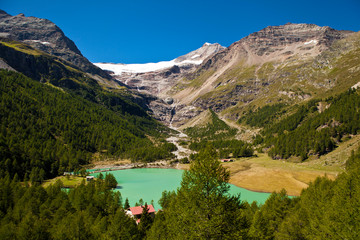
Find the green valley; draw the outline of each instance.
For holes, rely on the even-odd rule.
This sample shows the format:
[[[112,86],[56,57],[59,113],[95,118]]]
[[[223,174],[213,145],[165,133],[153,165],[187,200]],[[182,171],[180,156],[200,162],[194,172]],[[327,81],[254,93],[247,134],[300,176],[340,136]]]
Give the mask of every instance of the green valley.
[[[226,47],[206,42],[199,48],[169,61],[145,63],[90,62],[58,26],[49,20],[20,14],[13,16],[0,9],[0,239],[256,239],[360,239],[360,37],[360,33],[304,23],[291,23],[268,27],[248,35]],[[180,28],[173,13],[183,8],[169,4],[171,9],[155,6],[170,13],[172,21],[160,21],[150,28],[147,23],[158,17],[151,8],[135,13],[126,10],[125,1],[110,22],[104,20],[100,9],[91,17],[97,21],[87,25],[79,25],[71,19],[71,36],[83,30],[90,35],[77,36],[77,41],[89,43],[95,49],[86,49],[83,53],[121,55],[119,50],[111,49],[114,43],[125,48],[136,43],[136,50],[145,56],[149,50],[159,51],[154,44],[147,49],[143,47],[152,36],[165,32],[176,42],[174,30],[191,29],[192,23]],[[246,191],[262,197],[251,203],[245,195]],[[87,3],[78,12],[74,2],[71,9],[83,15],[91,4]],[[193,34],[206,30],[206,23],[200,23]],[[213,5],[201,3],[200,15]],[[115,38],[107,37],[114,32],[124,34]],[[217,2],[216,17],[223,11]],[[244,189],[235,193],[233,184]],[[134,18],[121,20],[129,12]],[[240,18],[245,12],[236,11],[236,18]],[[144,4],[136,4],[136,9],[142,10]],[[139,22],[151,31],[140,29]],[[127,29],[133,21],[139,25]],[[237,31],[245,26],[237,22]],[[212,22],[210,29],[214,31],[217,25]],[[186,36],[186,41],[196,41],[192,37]],[[161,28],[160,22],[171,24]],[[108,50],[99,50],[99,43]],[[124,55],[113,59],[126,59]],[[157,204],[149,200],[156,197]],[[168,185],[172,190],[163,190]]]

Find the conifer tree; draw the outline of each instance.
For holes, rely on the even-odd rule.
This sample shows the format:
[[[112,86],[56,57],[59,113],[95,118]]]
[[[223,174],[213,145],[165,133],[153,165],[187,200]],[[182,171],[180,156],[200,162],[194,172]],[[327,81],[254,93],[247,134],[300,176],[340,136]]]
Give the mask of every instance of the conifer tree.
[[[240,231],[240,227],[236,223],[242,222],[241,219],[244,216],[240,213],[243,207],[238,196],[232,197],[228,195],[229,187],[228,181],[229,179],[229,172],[223,168],[217,158],[216,152],[208,146],[197,158],[192,164],[189,171],[186,171],[183,175],[181,187],[174,196],[171,196],[170,203],[167,203],[168,207],[164,208],[165,227],[158,231],[152,229],[151,234],[147,237],[150,239],[163,238],[164,234],[170,239],[236,239],[241,238],[241,234],[247,234]],[[157,221],[156,226],[160,225]]]
[[[128,198],[126,198],[124,205],[124,209],[126,209],[130,208],[130,206]]]
[[[117,183],[116,179],[113,174],[109,173],[107,175],[106,173],[105,180],[105,187],[111,189],[111,188],[115,188],[117,187]]]
[[[150,229],[153,222],[153,219],[149,212],[148,206],[146,202],[145,204],[146,205],[142,206],[142,210],[143,209],[140,220],[138,227],[140,234],[143,238],[146,236],[146,232]]]

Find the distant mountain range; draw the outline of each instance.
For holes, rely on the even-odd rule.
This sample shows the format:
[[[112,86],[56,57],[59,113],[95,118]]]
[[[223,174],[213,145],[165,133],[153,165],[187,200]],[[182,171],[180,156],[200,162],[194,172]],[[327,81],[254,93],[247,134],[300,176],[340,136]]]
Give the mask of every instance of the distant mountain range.
[[[150,103],[150,107],[157,118],[167,123],[171,120],[173,124],[180,126],[209,108],[224,115],[233,120],[237,120],[248,110],[266,105],[281,102],[290,105],[320,96],[327,96],[351,87],[359,81],[356,77],[359,73],[356,67],[359,64],[353,56],[346,56],[357,49],[360,34],[349,31],[340,31],[327,27],[322,27],[312,24],[288,24],[280,26],[271,26],[250,35],[225,48],[217,44],[205,44],[197,50],[168,62],[141,64],[95,64],[105,70],[110,70],[112,75],[119,81],[140,92],[158,96],[157,100]],[[334,72],[333,68],[343,68],[342,74],[348,75],[346,82]],[[346,69],[342,66],[341,57],[348,59],[351,63]]]
[[[15,70],[42,82],[49,82],[54,85],[82,95],[98,103],[105,103],[97,95],[105,90],[109,94],[120,94],[132,107],[123,109],[132,109],[135,105],[142,108],[141,114],[145,111],[165,124],[177,127],[186,127],[201,123],[202,113],[210,109],[222,118],[236,122],[241,121],[246,115],[264,107],[282,106],[285,114],[273,119],[274,122],[295,111],[296,106],[304,104],[311,100],[329,98],[359,85],[360,77],[360,33],[336,30],[329,27],[322,27],[312,24],[287,24],[279,26],[269,26],[242,39],[225,48],[217,44],[206,43],[196,50],[172,60],[156,63],[138,64],[90,63],[81,53],[73,42],[53,23],[47,20],[22,15],[12,16],[0,10],[0,36],[2,40],[0,55],[0,67]],[[239,127],[255,136],[258,131],[242,123]],[[109,100],[108,104],[119,104]]]

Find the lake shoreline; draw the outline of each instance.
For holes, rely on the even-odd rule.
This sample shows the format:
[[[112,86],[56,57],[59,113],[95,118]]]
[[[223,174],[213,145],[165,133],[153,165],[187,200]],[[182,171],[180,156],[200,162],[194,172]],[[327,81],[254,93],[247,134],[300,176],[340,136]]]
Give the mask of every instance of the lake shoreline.
[[[189,164],[171,163],[169,162],[171,161],[167,161],[161,160],[163,161],[159,161],[148,163],[137,163],[115,164],[96,164],[95,162],[95,166],[87,169],[91,172],[89,173],[93,173],[94,171],[90,171],[94,169],[96,173],[98,169],[102,171],[100,172],[107,172],[123,170],[132,169],[154,168],[165,169],[189,170]],[[249,191],[260,193],[272,193],[272,191],[267,191],[255,189],[251,189],[237,184],[231,183],[231,179],[228,183],[238,187],[245,189]]]
[[[163,161],[158,161],[147,163],[133,163],[105,164],[100,164],[94,163],[94,166],[87,168],[91,173],[93,169],[94,170],[104,170],[104,172],[109,171],[113,171],[129,169],[140,168],[154,168],[175,169],[179,169],[186,170],[180,167],[179,168],[179,163],[174,164],[169,161],[161,160]]]
[[[118,182],[119,186],[116,190],[121,192],[123,198],[128,198],[131,204],[138,202],[141,198],[145,202],[149,202],[153,200],[157,203],[164,191],[175,191],[180,187],[183,174],[183,170],[172,168],[158,168],[153,167],[149,168],[136,168],[113,171],[112,173]],[[232,196],[239,194],[242,201],[246,201],[250,203],[256,201],[261,204],[264,204],[266,200],[271,193],[254,191],[231,184],[229,184],[229,190],[228,194]],[[98,177],[100,173],[91,173],[92,176]]]

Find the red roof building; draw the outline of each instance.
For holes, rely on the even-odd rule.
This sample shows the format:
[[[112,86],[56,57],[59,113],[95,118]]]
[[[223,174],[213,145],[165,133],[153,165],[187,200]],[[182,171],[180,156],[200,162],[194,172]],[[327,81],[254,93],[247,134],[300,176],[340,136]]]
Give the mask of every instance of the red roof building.
[[[144,207],[143,205],[141,206],[131,207],[127,209],[126,213],[130,216],[135,219],[137,224],[139,224],[141,219],[142,212],[143,212]],[[148,212],[153,219],[155,216],[155,210],[153,206],[152,205],[148,205]]]
[[[142,213],[144,206],[142,205],[143,206],[139,206],[131,207],[128,209],[131,213],[133,216],[138,216],[140,217]],[[155,213],[155,209],[154,209],[153,205],[148,205],[148,213],[153,214],[151,213]]]

